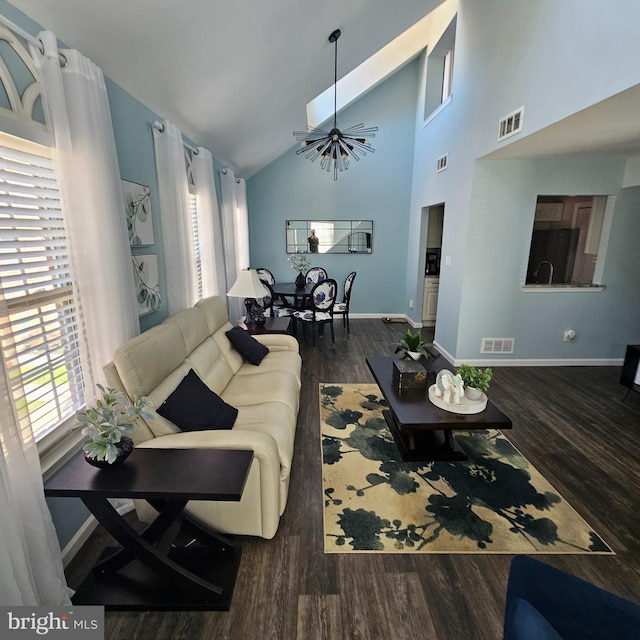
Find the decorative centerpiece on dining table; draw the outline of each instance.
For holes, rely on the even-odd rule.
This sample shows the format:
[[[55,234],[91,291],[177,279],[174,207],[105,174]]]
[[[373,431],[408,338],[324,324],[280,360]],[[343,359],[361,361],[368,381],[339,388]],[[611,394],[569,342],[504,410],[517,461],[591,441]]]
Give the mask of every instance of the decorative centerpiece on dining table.
[[[102,469],[113,467],[126,459],[133,449],[134,444],[132,439],[122,433],[133,430],[136,418],[141,416],[152,421],[154,415],[144,409],[151,404],[147,397],[135,397],[132,403],[119,391],[96,384],[101,393],[92,406],[88,406],[76,413],[76,419],[80,425],[84,425],[83,434],[88,436],[83,447],[85,460],[90,464]]]
[[[311,260],[304,254],[296,253],[289,256],[288,260],[292,269],[298,270],[298,275],[295,280],[296,287],[301,288],[305,286],[305,278],[302,272],[306,272],[311,267]]]

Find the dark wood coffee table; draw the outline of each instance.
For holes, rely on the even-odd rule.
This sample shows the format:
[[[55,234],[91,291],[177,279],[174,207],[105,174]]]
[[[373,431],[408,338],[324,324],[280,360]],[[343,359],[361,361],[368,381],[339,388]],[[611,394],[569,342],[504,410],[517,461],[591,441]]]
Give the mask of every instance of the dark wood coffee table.
[[[45,483],[45,496],[79,497],[91,512],[122,547],[108,549],[72,598],[74,605],[103,605],[108,609],[131,610],[229,610],[242,550],[238,543],[198,524],[182,511],[189,500],[240,501],[253,457],[251,450],[169,449],[136,448],[120,466],[103,470],[90,466],[80,454]],[[157,517],[140,532],[112,506],[108,499],[116,497],[147,500],[158,512]]]
[[[492,429],[512,429],[512,421],[489,400],[484,411],[477,414],[457,414],[440,409],[431,403],[428,397],[428,386],[434,383],[437,372],[444,368],[455,369],[441,358],[436,370],[430,371],[426,389],[407,389],[399,391],[393,381],[393,357],[369,356],[366,361],[389,407],[383,414],[404,461],[466,460],[467,456],[457,444],[453,436],[453,430]]]

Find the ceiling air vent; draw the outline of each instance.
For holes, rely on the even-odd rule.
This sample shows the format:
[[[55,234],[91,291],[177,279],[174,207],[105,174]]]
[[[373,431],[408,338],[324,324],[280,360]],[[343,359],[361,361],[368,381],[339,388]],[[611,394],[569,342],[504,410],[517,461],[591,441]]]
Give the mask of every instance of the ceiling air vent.
[[[520,107],[519,109],[509,114],[504,118],[500,120],[499,127],[499,135],[498,140],[500,141],[513,135],[520,132],[523,126],[523,117],[524,107]]]
[[[437,159],[437,172],[440,172],[444,170],[448,167],[448,154],[444,154]]]
[[[514,350],[514,338],[482,338],[481,353],[492,353],[513,354]]]

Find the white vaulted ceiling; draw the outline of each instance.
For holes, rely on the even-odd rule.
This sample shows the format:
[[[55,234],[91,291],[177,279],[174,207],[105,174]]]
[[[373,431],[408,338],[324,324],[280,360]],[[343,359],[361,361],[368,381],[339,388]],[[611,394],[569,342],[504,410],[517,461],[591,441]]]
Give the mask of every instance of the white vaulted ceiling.
[[[333,84],[333,48],[326,38],[336,28],[343,30],[339,45],[339,78],[354,69],[433,10],[442,0],[211,0],[12,0],[12,4],[49,30],[68,46],[79,50],[102,68],[107,76],[155,112],[178,125],[186,136],[210,149],[216,158],[247,178],[294,145],[292,131],[306,128],[306,104]]]

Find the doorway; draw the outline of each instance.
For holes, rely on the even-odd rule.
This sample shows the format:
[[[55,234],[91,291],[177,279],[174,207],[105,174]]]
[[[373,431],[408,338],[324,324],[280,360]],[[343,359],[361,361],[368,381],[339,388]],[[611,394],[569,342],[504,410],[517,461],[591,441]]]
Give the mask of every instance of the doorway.
[[[441,257],[443,231],[445,207],[444,202],[423,208],[427,216],[427,234],[425,263],[422,323],[424,328],[435,333],[439,292]]]

